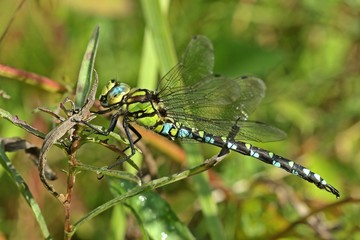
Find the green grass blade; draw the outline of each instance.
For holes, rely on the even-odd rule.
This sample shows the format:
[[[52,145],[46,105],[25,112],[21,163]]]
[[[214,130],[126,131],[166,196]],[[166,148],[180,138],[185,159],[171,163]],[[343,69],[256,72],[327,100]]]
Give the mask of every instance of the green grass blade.
[[[110,223],[108,239],[125,239],[126,237],[127,225],[126,223],[128,219],[127,220],[126,210],[124,206],[119,204],[115,206],[114,206],[112,210]]]
[[[153,39],[154,46],[157,56],[159,62],[160,70],[161,75],[165,75],[177,62],[176,53],[173,42],[171,37],[169,25],[165,17],[163,12],[161,10],[159,1],[155,0],[150,1],[146,0],[142,0],[141,2],[145,19],[147,26],[147,28],[150,32]]]
[[[141,61],[139,74],[138,85],[140,87],[150,89],[155,89],[157,85],[157,80],[158,74],[157,76],[158,63],[155,50],[153,46],[154,46],[153,40],[151,34],[151,32],[147,29],[145,30],[143,48]]]
[[[3,146],[3,142],[0,142],[0,163],[5,170],[9,175],[11,179],[17,186],[20,192],[28,204],[31,208],[38,223],[41,231],[44,237],[44,239],[51,239],[51,237],[44,218],[42,214],[39,206],[35,200],[28,187],[26,183],[19,173],[15,169],[5,153]]]
[[[198,199],[208,227],[209,234],[212,239],[224,239],[225,233],[224,235],[224,230],[218,215],[218,210],[217,205],[214,201],[212,197],[209,179],[207,172],[195,175],[192,178],[196,190],[199,196]],[[200,150],[198,144],[182,144],[187,154],[188,159],[189,167],[194,167],[199,165],[204,162],[203,156],[201,155]]]
[[[84,106],[87,98],[89,91],[90,93],[92,76],[95,60],[98,45],[99,37],[99,32],[100,28],[98,25],[93,32],[93,33],[88,44],[82,61],[80,70],[78,78],[76,91],[75,104],[76,108],[81,108],[79,107]]]
[[[142,5],[147,26],[150,31],[153,38],[154,46],[157,55],[157,59],[159,59],[160,71],[162,75],[166,74],[171,68],[177,64],[177,60],[173,43],[171,37],[169,25],[166,18],[161,10],[159,1],[152,1],[142,0]],[[220,239],[224,237],[223,228],[218,217],[217,204],[211,199],[211,193],[207,176],[205,174],[201,174],[193,178],[197,191],[198,191],[200,204],[206,219],[210,235],[212,239]],[[195,144],[189,145],[189,144],[184,147],[187,153],[189,165],[194,167],[202,163],[204,159],[200,153],[199,146]]]

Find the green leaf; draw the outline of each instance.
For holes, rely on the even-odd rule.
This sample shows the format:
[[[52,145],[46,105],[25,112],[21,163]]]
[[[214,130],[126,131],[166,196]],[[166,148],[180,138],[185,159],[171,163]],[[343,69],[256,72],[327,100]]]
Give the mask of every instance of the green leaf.
[[[76,108],[80,108],[80,107],[85,105],[86,99],[89,92],[90,92],[92,76],[95,60],[98,44],[100,27],[98,25],[95,29],[87,46],[87,48],[82,61],[78,79],[77,84],[76,92],[75,103]]]
[[[155,192],[151,191],[146,191],[138,195],[130,198],[126,202],[126,204],[136,216],[138,221],[142,226],[144,231],[143,235],[148,235],[152,239],[195,239],[187,227],[177,217],[168,203]],[[127,181],[111,178],[110,183],[112,192],[115,196],[119,196],[136,186],[134,183]]]

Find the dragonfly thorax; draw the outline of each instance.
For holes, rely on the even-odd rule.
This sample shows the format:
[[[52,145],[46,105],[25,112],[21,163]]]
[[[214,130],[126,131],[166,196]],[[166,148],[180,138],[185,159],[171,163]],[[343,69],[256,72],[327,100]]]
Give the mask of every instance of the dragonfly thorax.
[[[128,94],[131,88],[127,84],[123,83],[120,83],[113,79],[108,82],[106,86],[103,88],[99,98],[100,102],[102,106],[107,108],[117,104],[120,104],[124,97],[124,96]]]

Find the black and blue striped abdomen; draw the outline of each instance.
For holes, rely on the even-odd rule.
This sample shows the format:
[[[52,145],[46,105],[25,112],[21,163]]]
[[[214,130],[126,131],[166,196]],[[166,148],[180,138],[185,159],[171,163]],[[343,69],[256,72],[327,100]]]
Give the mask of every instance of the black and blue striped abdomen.
[[[337,190],[326,182],[320,175],[298,164],[291,160],[284,158],[269,151],[265,150],[244,142],[231,140],[227,137],[219,136],[215,136],[206,132],[184,126],[177,122],[170,122],[168,123],[164,123],[157,133],[159,133],[172,139],[181,138],[193,139],[197,141],[207,143],[225,149],[225,148],[254,158],[266,163],[285,170],[288,172],[300,177],[314,184],[320,189],[324,189],[334,194],[338,197],[340,196],[338,190]]]

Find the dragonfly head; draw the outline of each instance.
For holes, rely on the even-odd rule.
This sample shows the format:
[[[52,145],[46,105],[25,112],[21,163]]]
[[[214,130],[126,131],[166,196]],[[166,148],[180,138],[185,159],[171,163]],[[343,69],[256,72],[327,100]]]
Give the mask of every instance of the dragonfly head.
[[[100,102],[103,107],[108,108],[114,105],[119,104],[120,104],[124,96],[129,93],[130,89],[130,87],[126,84],[117,82],[116,80],[112,79],[107,84],[102,90],[102,91],[99,98]]]

